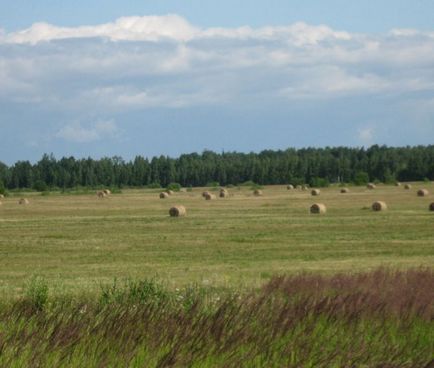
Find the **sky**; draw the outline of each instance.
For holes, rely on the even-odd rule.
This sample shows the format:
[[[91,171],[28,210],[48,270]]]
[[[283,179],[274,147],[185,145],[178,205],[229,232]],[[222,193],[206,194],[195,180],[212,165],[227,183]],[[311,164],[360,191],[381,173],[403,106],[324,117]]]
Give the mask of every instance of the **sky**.
[[[57,156],[98,157],[118,155],[131,160],[134,156],[177,155],[202,150],[246,152],[293,147],[396,145],[433,144],[434,133],[434,2],[393,0],[352,2],[346,0],[192,1],[82,1],[66,2],[42,0],[36,2],[0,0],[0,161],[11,164],[19,160],[37,161],[46,152]]]

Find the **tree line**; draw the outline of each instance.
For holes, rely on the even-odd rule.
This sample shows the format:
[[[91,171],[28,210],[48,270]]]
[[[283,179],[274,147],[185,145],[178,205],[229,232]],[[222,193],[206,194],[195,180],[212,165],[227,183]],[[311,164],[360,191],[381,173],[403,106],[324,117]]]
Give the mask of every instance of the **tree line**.
[[[165,156],[149,158],[138,156],[128,162],[117,156],[103,159],[64,157],[58,160],[52,155],[45,154],[38,162],[19,161],[10,167],[0,161],[0,188],[7,189],[31,188],[39,190],[58,188],[93,187],[103,186],[114,187],[124,187],[165,186],[175,182],[185,186],[204,186],[211,182],[221,185],[236,185],[250,181],[261,185],[278,184],[296,184],[307,183],[320,186],[330,183],[355,183],[360,184],[370,181],[392,182],[399,181],[434,180],[434,145],[409,147],[391,147],[374,145],[368,148],[335,147],[276,150],[266,150],[259,153],[245,153],[229,152],[217,153],[207,150],[201,153],[184,154],[176,158]]]

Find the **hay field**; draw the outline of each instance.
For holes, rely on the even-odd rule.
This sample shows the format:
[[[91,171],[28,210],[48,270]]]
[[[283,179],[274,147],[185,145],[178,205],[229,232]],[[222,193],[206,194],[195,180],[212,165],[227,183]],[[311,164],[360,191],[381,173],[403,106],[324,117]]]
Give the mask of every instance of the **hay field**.
[[[112,282],[114,278],[136,278],[155,277],[166,282],[169,287],[178,287],[194,282],[203,285],[229,287],[260,286],[276,273],[290,274],[305,270],[326,273],[341,271],[366,271],[382,266],[405,268],[434,265],[434,212],[428,212],[429,203],[434,202],[434,185],[430,183],[414,183],[411,190],[393,186],[379,185],[373,191],[363,187],[350,187],[350,193],[341,194],[339,187],[323,188],[319,196],[312,197],[310,190],[287,190],[285,186],[264,187],[262,196],[258,197],[248,188],[231,188],[229,197],[206,201],[201,195],[205,188],[196,188],[191,192],[178,192],[166,199],[159,199],[160,190],[126,190],[119,194],[100,199],[95,195],[28,194],[30,205],[17,205],[19,197],[6,197],[0,207],[0,292],[12,295],[20,293],[25,281],[34,275],[43,276],[54,290],[73,292],[99,290],[100,283]],[[187,216],[182,218],[169,218],[168,209],[177,204],[187,207]],[[324,203],[327,207],[326,215],[311,215],[308,208],[314,203]],[[386,201],[388,211],[374,213],[371,209],[372,203],[377,200]],[[417,190],[421,188],[429,189],[430,195],[418,198]]]

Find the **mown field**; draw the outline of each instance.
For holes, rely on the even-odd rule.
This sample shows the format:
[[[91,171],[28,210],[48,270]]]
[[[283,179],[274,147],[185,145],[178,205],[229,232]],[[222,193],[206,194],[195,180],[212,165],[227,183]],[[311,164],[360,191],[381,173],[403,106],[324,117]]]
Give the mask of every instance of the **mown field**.
[[[350,193],[341,194],[338,187],[323,189],[318,197],[311,196],[310,191],[288,190],[282,186],[265,187],[263,197],[254,197],[250,188],[231,188],[229,198],[206,201],[200,196],[204,188],[196,188],[191,192],[179,192],[166,199],[159,199],[159,190],[127,190],[100,200],[95,195],[26,193],[30,205],[17,205],[21,193],[2,199],[0,210],[0,367],[369,367],[431,367],[434,362],[434,213],[427,210],[433,200],[434,184],[414,183],[412,191],[400,187],[380,185],[374,190],[350,186]],[[182,218],[169,218],[168,211],[173,204],[185,205],[189,214]],[[325,203],[328,211],[323,215],[310,215],[309,208],[314,202]],[[373,213],[370,205],[377,200],[386,201],[388,211]],[[417,197],[416,190],[423,187],[431,192],[427,197]]]
[[[159,190],[128,190],[101,200],[94,195],[55,195],[26,194],[30,201],[28,206],[17,205],[18,196],[5,198],[0,209],[0,256],[2,260],[0,271],[0,291],[10,293],[19,293],[25,279],[37,274],[66,291],[99,289],[100,282],[111,282],[115,278],[133,278],[154,277],[167,282],[169,287],[179,287],[193,282],[217,286],[258,286],[275,274],[291,274],[301,271],[332,273],[339,271],[367,271],[382,265],[403,268],[434,265],[434,213],[428,211],[428,204],[434,201],[434,184],[418,183],[410,191],[399,187],[381,185],[371,191],[363,187],[350,187],[350,193],[340,195],[338,187],[322,189],[319,197],[312,197],[309,191],[289,191],[283,186],[265,187],[263,197],[253,197],[249,188],[230,188],[231,198],[206,201],[201,197],[202,187],[186,193],[177,193],[165,200],[158,199]],[[169,218],[168,213],[169,206],[182,203],[189,213],[186,218]],[[328,209],[327,215],[316,216],[309,214],[309,206],[315,202],[324,203]],[[369,209],[374,200],[385,200],[390,208],[386,212],[374,213]],[[415,190],[421,187],[431,190],[428,197],[418,198]]]

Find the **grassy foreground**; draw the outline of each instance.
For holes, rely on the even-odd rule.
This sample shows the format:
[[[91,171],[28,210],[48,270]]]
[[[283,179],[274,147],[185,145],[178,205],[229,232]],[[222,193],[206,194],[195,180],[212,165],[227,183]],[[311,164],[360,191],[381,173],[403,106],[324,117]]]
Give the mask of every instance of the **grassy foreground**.
[[[193,283],[229,288],[254,287],[260,286],[274,274],[293,274],[305,270],[331,274],[338,271],[370,270],[382,266],[389,266],[402,269],[421,266],[430,267],[434,264],[434,233],[432,229],[434,213],[428,211],[429,202],[434,202],[434,185],[430,183],[414,183],[412,190],[382,185],[371,191],[363,187],[350,187],[350,193],[340,195],[338,187],[323,189],[318,197],[312,197],[309,191],[289,191],[283,186],[265,187],[263,197],[253,197],[250,188],[230,189],[231,197],[206,202],[201,196],[202,188],[186,193],[176,193],[168,199],[158,199],[159,190],[126,190],[122,193],[100,200],[94,195],[55,195],[26,194],[30,201],[29,206],[18,206],[16,197],[5,198],[0,209],[0,291],[9,295],[21,295],[24,281],[35,275],[44,276],[53,293],[77,293],[98,291],[100,283],[110,283],[115,278],[157,278],[163,281],[172,289]],[[188,217],[175,219],[168,217],[168,208],[175,203],[187,207]],[[329,211],[323,216],[309,215],[308,208],[314,202],[323,202]],[[374,213],[369,209],[374,200],[385,200],[389,206],[388,212]],[[418,198],[415,191],[423,186],[431,192],[428,197]]]
[[[433,321],[434,275],[432,271],[420,269],[396,272],[380,270],[366,274],[325,276],[308,274],[285,277],[274,277],[256,292],[217,294],[215,290],[198,288],[169,291],[152,281],[132,282],[120,286],[115,284],[101,291],[99,298],[47,298],[46,286],[35,279],[23,297],[11,304],[2,304],[0,308],[0,366],[9,367],[314,367],[432,367],[434,355],[434,325]]]

